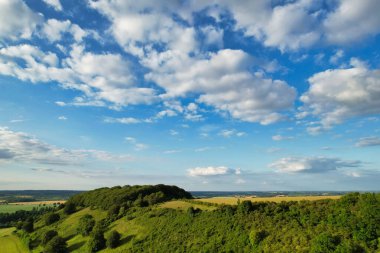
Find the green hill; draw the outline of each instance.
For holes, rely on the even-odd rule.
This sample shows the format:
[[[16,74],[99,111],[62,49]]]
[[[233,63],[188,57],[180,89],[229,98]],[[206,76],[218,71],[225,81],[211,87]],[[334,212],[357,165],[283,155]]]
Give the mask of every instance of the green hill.
[[[160,186],[136,186],[105,188],[95,190],[72,197],[70,201],[75,207],[75,212],[68,214],[66,208],[55,211],[61,219],[48,225],[46,224],[49,213],[40,216],[34,220],[34,231],[28,233],[22,228],[11,234],[14,242],[17,235],[24,245],[30,247],[32,252],[43,252],[49,247],[42,244],[48,230],[54,230],[66,241],[69,252],[89,252],[90,245],[94,246],[100,236],[106,239],[117,232],[121,235],[116,248],[103,247],[99,252],[296,252],[380,252],[380,194],[367,193],[363,194],[356,193],[348,194],[337,200],[293,201],[276,203],[272,202],[257,202],[243,201],[235,205],[218,205],[186,199],[160,203],[149,202],[150,197],[159,192],[165,194],[160,200],[175,199],[183,195],[189,197],[191,196],[180,188],[158,185]],[[98,201],[103,198],[106,203],[111,199],[116,200],[116,204],[105,205]],[[27,251],[3,251],[0,243],[0,253],[25,252]],[[90,233],[86,234],[82,230],[92,224]],[[9,240],[7,245],[13,245]],[[110,193],[115,193],[111,198]]]

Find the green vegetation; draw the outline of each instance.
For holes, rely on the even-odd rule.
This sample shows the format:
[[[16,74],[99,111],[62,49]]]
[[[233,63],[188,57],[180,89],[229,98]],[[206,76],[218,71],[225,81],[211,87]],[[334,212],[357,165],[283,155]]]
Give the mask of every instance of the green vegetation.
[[[0,202],[6,202],[10,203],[19,202],[45,201],[58,201],[65,200],[72,196],[81,192],[82,191],[60,190],[2,190],[0,193]]]
[[[264,202],[239,201],[238,205],[221,205],[200,202],[190,199],[176,200],[155,204],[148,201],[153,196],[168,199],[175,199],[178,195],[170,195],[160,187],[159,191],[145,191],[147,186],[127,187],[132,195],[125,195],[125,187],[113,188],[102,188],[98,193],[103,191],[115,193],[115,196],[98,195],[99,200],[93,193],[86,195],[82,193],[80,198],[73,197],[70,201],[75,207],[75,213],[65,214],[64,209],[54,211],[61,218],[48,226],[46,222],[46,213],[34,218],[34,232],[28,233],[20,229],[17,234],[24,244],[28,246],[33,253],[42,252],[55,252],[50,245],[59,241],[63,251],[67,248],[68,252],[227,252],[339,252],[343,253],[380,252],[380,194],[365,193],[367,194],[352,193],[337,199],[329,199],[312,201]],[[125,200],[106,206],[99,205],[101,199],[107,202],[112,198]],[[13,233],[13,239],[18,239]],[[143,187],[145,192],[140,191]]]
[[[21,253],[28,252],[28,250],[17,235],[14,234],[15,228],[11,227],[12,228],[8,228],[0,229],[0,252],[3,253]]]
[[[24,205],[6,204],[1,204],[0,207],[0,214],[3,213],[13,213],[17,211],[23,210],[26,211],[30,211],[34,209],[42,207],[40,206],[42,205],[34,204],[28,205]]]

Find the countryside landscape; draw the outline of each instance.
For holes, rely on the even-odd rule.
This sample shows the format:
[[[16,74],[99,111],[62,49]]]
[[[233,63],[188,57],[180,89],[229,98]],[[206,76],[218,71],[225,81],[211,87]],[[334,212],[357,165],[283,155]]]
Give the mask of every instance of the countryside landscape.
[[[161,0],[0,0],[0,253],[63,253],[128,252],[170,253],[174,252],[235,253],[380,253],[380,0]]]

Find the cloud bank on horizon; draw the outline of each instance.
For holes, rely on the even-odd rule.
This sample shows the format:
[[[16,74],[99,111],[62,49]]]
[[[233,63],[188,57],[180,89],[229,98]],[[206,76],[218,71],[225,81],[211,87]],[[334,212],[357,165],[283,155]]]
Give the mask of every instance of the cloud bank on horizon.
[[[0,180],[2,188],[88,188],[107,185],[143,183],[173,183],[189,189],[305,190],[309,189],[352,190],[379,190],[377,183],[380,178],[380,159],[375,155],[380,145],[380,47],[380,3],[375,0],[346,0],[244,1],[132,1],[88,0],[75,3],[57,0],[2,0],[0,4],[0,136],[0,169],[4,176]],[[56,175],[66,180],[51,182]]]

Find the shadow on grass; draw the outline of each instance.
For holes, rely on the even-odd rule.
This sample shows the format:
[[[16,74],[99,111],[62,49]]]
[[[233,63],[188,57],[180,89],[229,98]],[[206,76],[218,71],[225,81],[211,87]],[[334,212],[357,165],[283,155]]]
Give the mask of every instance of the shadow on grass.
[[[118,245],[122,245],[129,242],[130,241],[136,236],[134,235],[130,235],[128,236],[127,236],[124,238],[120,240],[120,244]]]
[[[79,242],[77,243],[76,243],[72,245],[69,247],[68,246],[68,251],[71,252],[77,250],[82,247],[85,243],[86,242]]]

